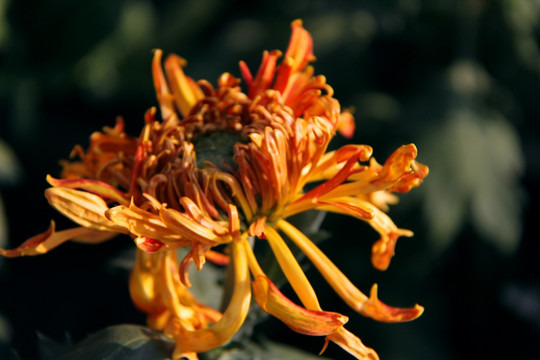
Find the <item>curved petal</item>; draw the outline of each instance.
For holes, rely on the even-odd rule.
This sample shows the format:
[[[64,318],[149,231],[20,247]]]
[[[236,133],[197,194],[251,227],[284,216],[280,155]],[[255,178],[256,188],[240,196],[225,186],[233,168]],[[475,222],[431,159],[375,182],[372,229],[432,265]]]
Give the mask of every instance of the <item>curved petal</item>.
[[[172,357],[176,359],[181,357],[185,354],[204,352],[219,346],[230,340],[240,327],[244,321],[249,309],[251,298],[250,282],[246,254],[241,244],[231,243],[234,272],[234,284],[233,295],[229,304],[220,320],[213,326],[193,331],[188,330],[182,327],[177,324],[173,324],[173,328],[166,331],[175,337],[176,347]]]
[[[46,189],[45,195],[51,205],[64,215],[80,225],[92,230],[121,232],[122,233],[126,232],[122,227],[118,226],[105,217],[105,213],[109,208],[103,199],[96,195],[87,192],[64,187],[55,187]]]
[[[174,242],[179,246],[184,246],[189,244],[190,242],[177,233],[172,230],[161,220],[160,216],[143,210],[132,204],[128,207],[121,205],[114,207],[106,211],[105,216],[113,223],[123,228],[128,232],[138,237],[144,237],[165,242]]]
[[[343,327],[341,327],[335,332],[330,334],[326,336],[327,341],[321,353],[325,350],[328,343],[328,341],[332,341],[358,359],[363,360],[379,360],[379,357],[376,352],[372,349],[366,346],[362,343],[360,339],[350,332]]]
[[[184,117],[188,115],[193,106],[197,103],[197,101],[204,97],[202,91],[192,78],[185,75],[182,69],[187,63],[184,59],[176,55],[172,54],[165,59],[165,68],[173,95],[173,99],[180,112]]]
[[[266,230],[267,239],[278,262],[286,277],[303,304],[307,309],[320,311],[321,309],[315,292],[293,254],[277,231],[269,226]]]
[[[79,242],[90,243],[99,243],[107,240],[116,235],[118,233],[105,232],[88,229],[84,227],[79,227],[55,232],[55,222],[51,220],[51,225],[47,231],[32,237],[16,248],[12,249],[4,249],[0,248],[0,255],[7,257],[14,257],[44,254],[67,241],[72,240]]]
[[[340,327],[348,321],[347,317],[338,313],[332,312],[308,310],[303,307],[297,305],[280,292],[278,288],[265,276],[257,276],[252,284],[253,288],[254,298],[263,311],[279,319],[293,330],[302,334],[319,336],[326,335],[336,331]]]
[[[81,178],[77,179],[56,179],[49,175],[48,174],[46,179],[48,183],[55,187],[63,187],[77,189],[81,189],[95,194],[102,198],[110,199],[124,205],[128,205],[129,201],[120,190],[102,181]]]
[[[377,286],[372,287],[370,299],[352,284],[352,283],[322,251],[309,239],[304,234],[289,223],[281,219],[277,225],[302,251],[306,255],[341,298],[352,308],[363,315],[379,321],[388,322],[396,322],[413,320],[422,314],[423,308],[417,304],[412,308],[394,308],[380,302],[377,297]]]

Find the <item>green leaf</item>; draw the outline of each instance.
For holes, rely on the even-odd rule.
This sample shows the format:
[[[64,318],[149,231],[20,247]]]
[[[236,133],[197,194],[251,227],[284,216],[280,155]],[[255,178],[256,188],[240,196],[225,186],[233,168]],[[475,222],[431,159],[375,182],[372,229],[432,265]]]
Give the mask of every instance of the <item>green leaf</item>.
[[[200,355],[201,360],[251,360],[255,359],[260,360],[281,360],[285,359],[304,360],[330,360],[330,358],[320,356],[300,350],[291,346],[277,343],[267,339],[263,339],[258,343],[250,341],[244,341],[240,343],[231,343],[227,346],[216,349]]]
[[[482,107],[462,106],[450,110],[443,124],[430,132],[429,139],[425,144],[423,158],[430,167],[430,175],[425,184],[426,213],[433,237],[443,249],[456,235],[468,221],[483,238],[496,247],[501,253],[510,254],[517,248],[521,233],[521,212],[523,196],[518,180],[524,168],[523,156],[516,132],[506,119],[496,112]]]
[[[165,336],[159,331],[153,330],[143,326],[131,325],[116,325],[104,329],[91,335],[86,339],[56,357],[59,360],[169,360],[174,348],[174,340]]]

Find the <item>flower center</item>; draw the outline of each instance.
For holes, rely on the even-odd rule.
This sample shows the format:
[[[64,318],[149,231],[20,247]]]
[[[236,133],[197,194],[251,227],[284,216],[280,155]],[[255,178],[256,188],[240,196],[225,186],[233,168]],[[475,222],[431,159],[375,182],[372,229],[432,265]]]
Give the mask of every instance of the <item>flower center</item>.
[[[234,145],[239,142],[244,142],[240,133],[238,132],[229,132],[221,131],[219,132],[215,132],[201,136],[194,140],[193,142],[197,156],[197,166],[201,169],[206,167],[205,162],[210,162],[222,170],[227,171],[231,169],[231,168],[236,169],[237,166],[233,159],[234,153]]]

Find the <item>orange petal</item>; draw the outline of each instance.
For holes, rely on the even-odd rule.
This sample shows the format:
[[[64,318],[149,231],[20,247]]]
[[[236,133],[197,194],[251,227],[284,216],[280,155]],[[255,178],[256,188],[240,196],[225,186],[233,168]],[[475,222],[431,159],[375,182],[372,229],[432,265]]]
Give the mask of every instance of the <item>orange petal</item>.
[[[413,172],[406,175],[399,180],[397,184],[393,185],[389,190],[399,192],[407,192],[411,190],[411,188],[418,187],[422,182],[424,178],[428,175],[429,171],[428,167],[417,162],[413,160],[411,163],[411,167],[413,170]]]
[[[263,55],[263,59],[256,75],[252,82],[252,86],[249,89],[249,97],[253,99],[256,96],[269,88],[273,81],[275,72],[275,68],[277,60],[282,54],[280,50],[275,50],[271,52],[264,51]],[[249,87],[249,81],[248,84]]]
[[[112,200],[124,205],[128,205],[129,201],[120,190],[104,182],[97,180],[85,179],[81,178],[77,179],[56,179],[49,175],[48,174],[46,179],[48,183],[55,187],[63,187],[75,189],[82,189],[95,194],[100,197]]]
[[[429,171],[427,167],[414,161],[417,155],[417,150],[415,144],[408,144],[400,147],[388,158],[383,167],[375,179],[371,180],[370,184],[375,185],[380,189],[385,188],[389,188],[393,191],[397,191],[404,192],[409,191],[412,187],[417,186],[422,182],[423,178],[427,176]]]
[[[231,241],[230,236],[217,236],[212,230],[196,221],[185,214],[175,210],[162,207],[159,210],[161,219],[166,226],[186,240],[203,242],[210,245],[214,245]]]
[[[291,23],[292,32],[289,44],[283,62],[278,69],[274,88],[282,93],[287,86],[291,76],[305,68],[308,63],[314,61],[315,57],[312,52],[313,48],[313,43],[312,38],[308,31],[303,28],[302,21],[298,19]]]
[[[423,313],[424,309],[423,307],[417,304],[411,308],[404,308],[392,307],[385,304],[378,299],[377,292],[378,288],[377,284],[374,284],[371,289],[369,299],[364,303],[360,312],[363,315],[374,319],[378,321],[391,323],[411,321],[419,317]]]
[[[323,201],[319,200],[318,203],[322,206],[317,206],[317,208],[324,210],[343,213],[353,216],[360,219],[367,220],[371,220],[375,215],[372,210],[371,206],[365,206],[370,203],[354,198],[350,197],[344,197],[342,198],[334,199],[331,201]]]
[[[348,111],[344,111],[344,112],[340,114],[339,119],[337,126],[337,131],[343,136],[348,139],[352,138],[354,134],[355,128],[355,121],[353,115]]]
[[[341,327],[335,332],[330,334],[326,336],[327,341],[321,353],[325,350],[329,340],[335,343],[343,349],[358,359],[363,360],[379,360],[379,356],[377,354],[374,350],[370,348],[365,346],[360,339],[350,332],[343,327]]]
[[[153,239],[145,236],[139,236],[134,240],[137,247],[142,250],[149,253],[153,253],[158,251],[159,250],[163,247],[164,243],[158,240]]]
[[[126,232],[122,227],[118,226],[105,217],[105,212],[110,209],[103,199],[96,195],[87,192],[64,187],[54,187],[46,189],[45,195],[52,206],[64,215],[80,225],[93,230],[107,231]]]
[[[207,260],[217,265],[228,265],[230,262],[230,258],[228,255],[215,251],[212,250],[208,250],[205,254]]]
[[[184,74],[182,67],[186,65],[186,60],[176,55],[170,54],[165,61],[165,68],[172,91],[174,100],[180,112],[184,117],[188,115],[193,106],[197,103],[197,101],[204,97],[201,89],[194,81],[194,80]]]
[[[160,106],[161,115],[164,120],[166,120],[174,116],[175,114],[173,102],[173,97],[170,91],[162,68],[161,61],[163,52],[159,49],[154,51],[154,55],[152,63],[152,71],[155,89],[158,102]]]
[[[311,261],[327,281],[338,294],[351,308],[365,316],[371,317],[377,320],[389,322],[409,321],[421,315],[423,308],[417,304],[412,308],[394,308],[380,302],[377,297],[376,286],[372,287],[370,299],[354,286],[351,282],[327,256],[310,240],[304,234],[289,223],[281,219],[277,225],[300,249]]]
[[[251,300],[251,294],[249,273],[246,256],[242,245],[234,242],[231,243],[234,272],[234,286],[232,298],[223,315],[219,321],[212,326],[193,331],[188,330],[176,324],[166,332],[174,336],[176,341],[176,347],[173,354],[173,358],[177,359],[188,353],[195,353],[207,351],[223,344],[231,339],[243,323],[248,312]]]
[[[254,298],[262,310],[279,319],[293,330],[302,334],[319,336],[329,334],[335,331],[349,320],[347,317],[337,313],[332,312],[308,310],[303,307],[297,305],[281,293],[275,285],[266,276],[257,276],[252,284],[253,288]]]
[[[170,229],[161,219],[158,215],[143,210],[131,203],[130,207],[120,205],[107,210],[105,214],[108,219],[118,226],[122,227],[128,232],[139,237],[145,237],[165,242],[175,242],[177,246],[184,246],[190,244],[190,241],[186,240],[179,234]]]
[[[117,233],[103,232],[98,232],[83,227],[79,227],[56,232],[54,220],[51,224],[48,230],[40,234],[31,237],[18,247],[13,249],[4,249],[0,248],[0,255],[7,257],[16,257],[23,256],[44,254],[65,242],[72,239],[78,238],[80,242],[94,243],[98,243],[109,239]]]
[[[266,217],[263,216],[254,221],[250,226],[248,230],[248,235],[251,236],[256,236],[261,239],[266,239],[265,229],[266,227]]]

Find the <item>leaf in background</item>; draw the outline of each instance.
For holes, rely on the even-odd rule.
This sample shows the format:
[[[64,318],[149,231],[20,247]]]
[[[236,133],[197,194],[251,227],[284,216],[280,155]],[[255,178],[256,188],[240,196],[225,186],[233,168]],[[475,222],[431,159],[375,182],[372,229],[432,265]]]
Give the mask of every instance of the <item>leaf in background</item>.
[[[17,158],[14,152],[5,142],[0,139],[0,190],[5,185],[14,185],[22,176],[22,171],[18,163]],[[8,226],[1,194],[0,192],[0,247],[7,247]],[[3,260],[0,257],[0,266]]]
[[[521,234],[521,211],[523,196],[519,183],[519,177],[524,168],[523,157],[516,132],[500,114],[490,110],[463,106],[450,110],[443,124],[430,132],[424,151],[431,171],[425,185],[426,195],[426,213],[433,237],[440,247],[446,247],[462,228],[468,215],[477,232],[504,253],[509,254],[516,250]]]
[[[200,355],[201,360],[282,360],[286,359],[303,360],[330,360],[330,358],[320,356],[300,350],[290,346],[274,342],[268,339],[264,339],[257,343],[250,341],[244,341],[241,343],[233,343],[228,346],[222,347]]]
[[[159,331],[153,330],[143,326],[133,325],[116,325],[104,329],[91,335],[68,350],[56,356],[55,360],[165,360],[169,360],[174,348],[174,343],[173,339],[166,337]],[[52,359],[47,357],[45,360]]]

